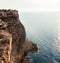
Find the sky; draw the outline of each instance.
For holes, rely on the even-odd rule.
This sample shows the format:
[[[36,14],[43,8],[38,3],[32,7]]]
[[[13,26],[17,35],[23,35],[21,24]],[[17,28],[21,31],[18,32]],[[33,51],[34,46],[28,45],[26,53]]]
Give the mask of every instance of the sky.
[[[9,9],[9,8],[12,9],[17,9],[22,12],[34,12],[47,11],[60,11],[60,0],[0,0],[0,8],[4,8]]]

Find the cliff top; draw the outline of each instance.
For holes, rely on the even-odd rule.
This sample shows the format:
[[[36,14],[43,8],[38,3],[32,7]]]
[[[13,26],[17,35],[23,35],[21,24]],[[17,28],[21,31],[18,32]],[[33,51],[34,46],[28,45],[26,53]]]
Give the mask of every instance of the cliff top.
[[[4,9],[0,10],[0,18],[3,18],[14,17],[16,18],[19,17],[18,12],[17,10],[9,10],[11,9],[7,10]]]

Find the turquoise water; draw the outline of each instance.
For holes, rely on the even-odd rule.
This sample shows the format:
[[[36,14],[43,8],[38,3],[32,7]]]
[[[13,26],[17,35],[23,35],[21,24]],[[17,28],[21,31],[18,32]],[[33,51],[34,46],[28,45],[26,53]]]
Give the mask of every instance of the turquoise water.
[[[33,63],[60,63],[60,50],[57,48],[58,44],[57,46],[58,42],[58,38],[57,40],[58,36],[58,33],[57,35],[58,31],[56,30],[58,30],[59,16],[60,14],[56,12],[42,12],[38,13],[28,12],[22,12],[24,13],[20,13],[20,19],[23,24],[24,24],[26,31],[26,33],[27,37],[25,38],[27,38],[33,42],[33,43],[37,44],[38,50],[38,52],[36,53],[32,53],[34,52],[29,53],[33,59]]]

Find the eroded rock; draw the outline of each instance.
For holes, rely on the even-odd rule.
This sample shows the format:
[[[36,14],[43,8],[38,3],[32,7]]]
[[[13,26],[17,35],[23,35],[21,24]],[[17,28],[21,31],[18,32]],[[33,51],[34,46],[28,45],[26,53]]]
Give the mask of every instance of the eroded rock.
[[[6,39],[7,37],[8,36],[9,39],[11,40],[9,41],[10,43],[9,43],[9,48],[10,50],[9,51],[10,52],[8,58],[10,58],[7,62],[3,62],[3,63],[8,63],[9,61],[10,63],[13,62],[13,63],[22,63],[24,60],[26,55],[27,57],[28,51],[32,51],[38,48],[37,48],[36,45],[32,44],[31,42],[26,41],[26,32],[25,32],[25,29],[22,23],[20,22],[20,20],[19,20],[19,15],[17,10],[0,10],[0,31],[3,31],[0,33],[0,36],[1,34],[5,36],[5,38],[3,39],[2,37],[2,40],[3,40],[5,39],[8,40],[8,39]],[[9,36],[11,36],[9,37]],[[3,33],[3,34],[2,33]],[[7,35],[7,36],[6,36]],[[1,38],[0,38],[1,39]],[[4,42],[5,42],[5,41]],[[0,42],[1,43],[1,42]],[[4,46],[3,46],[4,47]],[[7,47],[7,46],[6,46]],[[7,51],[6,52],[7,52]],[[6,57],[6,56],[5,56]],[[0,61],[1,61],[1,60]]]

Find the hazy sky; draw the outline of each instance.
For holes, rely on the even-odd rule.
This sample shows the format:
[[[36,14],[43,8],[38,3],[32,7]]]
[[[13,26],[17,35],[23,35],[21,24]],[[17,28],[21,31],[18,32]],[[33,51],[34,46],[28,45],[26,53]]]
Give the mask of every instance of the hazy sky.
[[[22,11],[27,12],[34,12],[47,11],[60,11],[60,0],[0,0],[0,8],[6,8],[17,9],[22,12]]]

